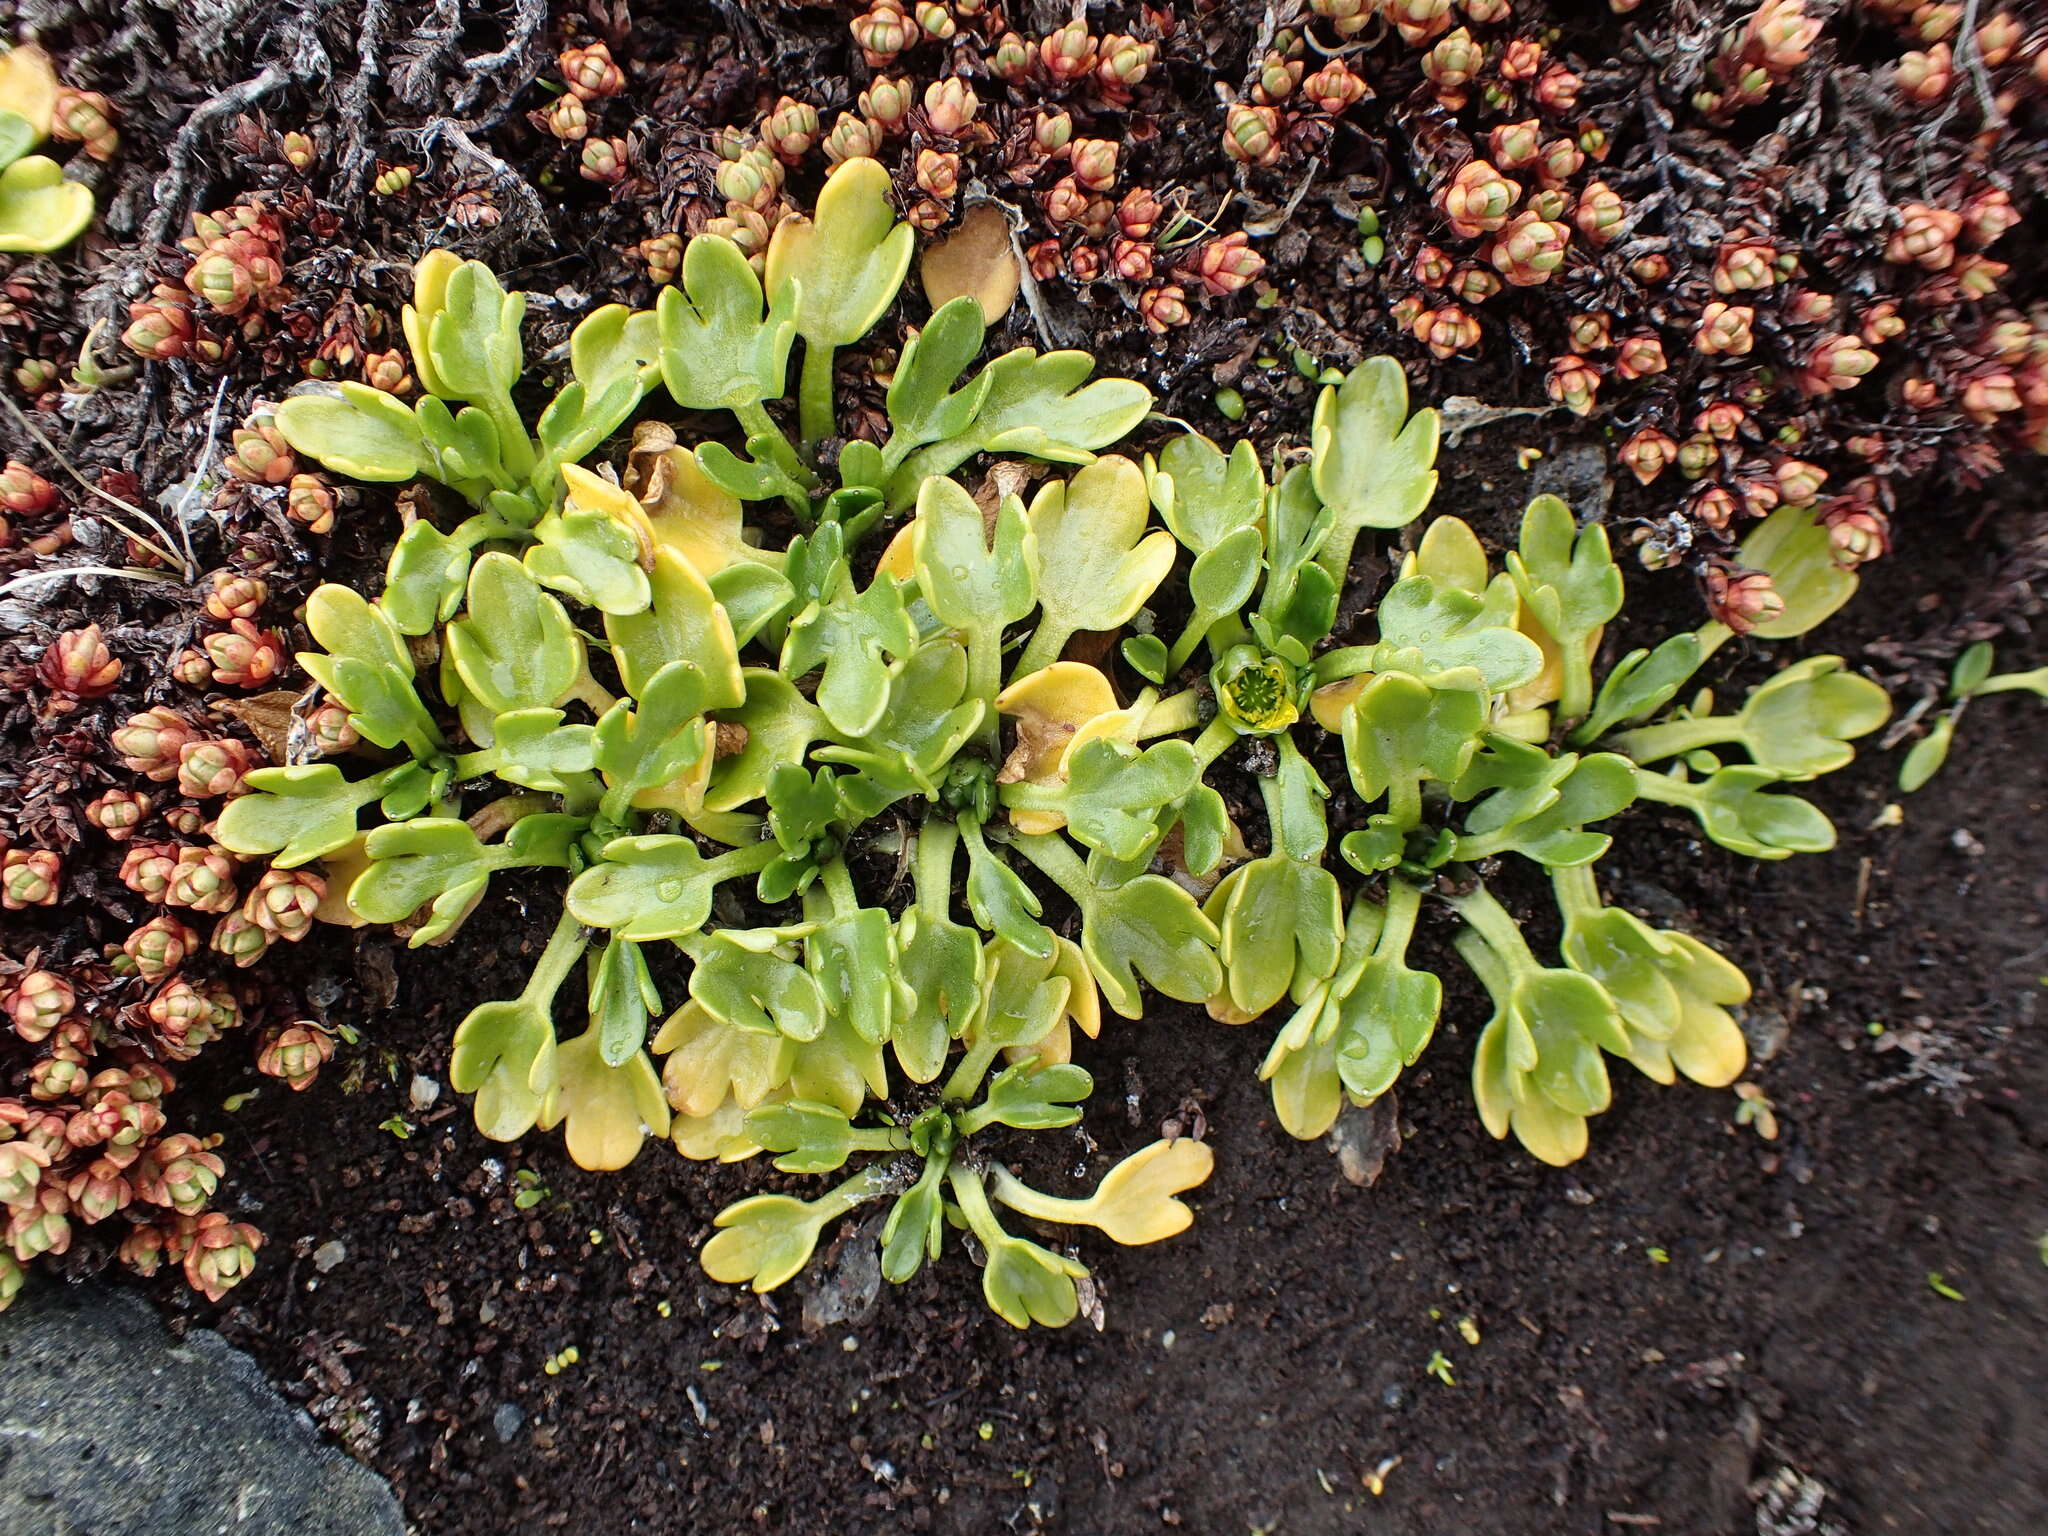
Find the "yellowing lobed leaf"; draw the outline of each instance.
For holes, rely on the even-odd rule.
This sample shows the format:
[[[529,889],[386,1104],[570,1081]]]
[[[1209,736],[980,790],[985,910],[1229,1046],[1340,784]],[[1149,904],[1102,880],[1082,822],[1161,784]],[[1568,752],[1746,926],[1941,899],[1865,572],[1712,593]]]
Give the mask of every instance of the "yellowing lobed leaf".
[[[660,1081],[644,1051],[636,1051],[620,1066],[610,1066],[602,1059],[598,1031],[593,1028],[560,1046],[556,1053],[557,1084],[538,1120],[542,1130],[565,1126],[565,1145],[578,1166],[594,1170],[614,1170],[625,1166],[635,1158],[647,1133],[667,1137],[671,1116]]]
[[[48,137],[51,130],[59,83],[47,54],[40,48],[31,44],[0,52],[0,110],[17,114],[30,125],[37,141]]]

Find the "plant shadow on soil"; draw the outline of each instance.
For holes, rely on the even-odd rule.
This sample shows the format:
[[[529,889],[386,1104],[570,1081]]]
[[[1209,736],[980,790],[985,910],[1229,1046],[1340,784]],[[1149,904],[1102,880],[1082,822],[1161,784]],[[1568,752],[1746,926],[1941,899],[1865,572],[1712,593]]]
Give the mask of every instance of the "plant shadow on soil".
[[[1880,829],[1899,756],[1871,751],[1814,790],[1843,833],[1836,852],[1764,866],[1704,843],[1692,823],[1638,809],[1599,868],[1609,897],[1722,946],[1755,980],[1752,1069],[1784,1127],[1775,1144],[1736,1124],[1730,1093],[1656,1086],[1625,1070],[1584,1162],[1555,1171],[1485,1137],[1470,1105],[1466,1064],[1486,1007],[1451,955],[1441,917],[1420,939],[1451,983],[1440,1037],[1397,1089],[1404,1145],[1369,1189],[1348,1182],[1328,1147],[1286,1138],[1253,1075],[1269,1028],[1224,1029],[1198,1010],[1161,1004],[1082,1051],[1099,1085],[1082,1125],[1020,1153],[1039,1182],[1058,1189],[1200,1111],[1219,1158],[1191,1231],[1151,1250],[1084,1240],[1105,1324],[1019,1334],[989,1314],[960,1249],[853,1320],[806,1317],[853,1292],[873,1231],[831,1233],[809,1272],[766,1301],[707,1281],[694,1260],[717,1208],[762,1187],[821,1188],[759,1167],[693,1166],[653,1144],[619,1176],[575,1170],[554,1137],[487,1143],[451,1093],[422,1114],[407,1104],[412,1072],[442,1079],[452,1026],[475,1001],[514,993],[552,912],[543,886],[495,896],[447,949],[412,953],[329,933],[307,949],[309,991],[364,1034],[362,1091],[345,1096],[340,1061],[302,1098],[275,1089],[212,1123],[271,1247],[220,1323],[347,1445],[392,1478],[421,1531],[1138,1532],[1717,1532],[1755,1529],[1751,1481],[1791,1466],[1831,1491],[1825,1512],[1858,1531],[2019,1533],[2048,1517],[2048,1266],[2048,1059],[2031,1024],[2047,962],[2040,707],[2024,695],[1973,710],[1950,766]],[[1858,600],[1808,648],[1855,648],[1910,628],[1913,593],[1966,592],[1989,576],[1981,545],[1879,564]],[[1438,504],[1496,533],[1524,490],[1501,448],[1461,454]],[[1648,616],[1683,624],[1695,610],[1680,578],[1638,578]],[[1752,682],[1792,648],[1732,649],[1724,673]],[[513,1175],[524,1168],[547,1196],[517,1210]],[[346,1254],[324,1274],[313,1255],[332,1241]],[[415,1123],[407,1140],[379,1127],[394,1113]]]

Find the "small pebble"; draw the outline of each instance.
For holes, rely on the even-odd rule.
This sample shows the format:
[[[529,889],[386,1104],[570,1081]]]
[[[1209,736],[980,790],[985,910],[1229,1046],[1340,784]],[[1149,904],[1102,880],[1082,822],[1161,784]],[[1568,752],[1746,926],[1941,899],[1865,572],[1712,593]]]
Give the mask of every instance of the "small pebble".
[[[322,1274],[330,1273],[346,1260],[347,1252],[345,1244],[338,1240],[330,1240],[317,1247],[312,1256],[312,1262],[316,1270]]]
[[[523,1423],[523,1411],[515,1404],[508,1402],[500,1405],[493,1414],[492,1427],[501,1443],[509,1443],[518,1433]]]

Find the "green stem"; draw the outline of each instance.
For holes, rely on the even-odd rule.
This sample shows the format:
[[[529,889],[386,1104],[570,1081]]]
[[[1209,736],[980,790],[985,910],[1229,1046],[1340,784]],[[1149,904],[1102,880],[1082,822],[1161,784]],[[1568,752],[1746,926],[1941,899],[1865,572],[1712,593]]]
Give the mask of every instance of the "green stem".
[[[1091,903],[1093,891],[1084,862],[1059,834],[1019,834],[1010,844],[1044,874],[1058,885],[1084,912]]]
[[[1388,787],[1388,799],[1389,813],[1403,829],[1413,829],[1421,824],[1423,807],[1420,776],[1403,774],[1390,779]]]
[[[924,821],[917,834],[914,873],[918,909],[936,920],[950,917],[953,868],[960,834],[955,824],[935,816]]]
[[[776,424],[760,401],[732,407],[750,446],[765,439],[769,456],[775,465],[807,492],[816,490],[820,483],[780,426]]]
[[[814,450],[818,444],[835,435],[833,348],[806,339],[800,379],[799,407],[800,429],[806,447]]]
[[[1207,637],[1213,654],[1219,657],[1235,645],[1249,642],[1254,636],[1240,615],[1232,613],[1218,618],[1211,626]]]
[[[1169,650],[1166,671],[1168,677],[1178,672],[1220,615],[1197,608],[1180,636]]]
[[[983,717],[976,733],[976,743],[992,761],[998,760],[1001,718],[994,702],[1002,687],[1002,637],[1000,624],[987,624],[971,630],[967,637],[968,684],[967,697],[982,702],[985,707]]]
[[[1378,646],[1351,646],[1330,650],[1315,658],[1313,665],[1314,680],[1318,687],[1372,670],[1372,657]]]
[[[850,873],[843,858],[835,857],[820,867],[821,883],[836,917],[850,916],[859,909],[859,898]]]
[[[1554,867],[1550,872],[1556,901],[1568,928],[1575,922],[1595,916],[1603,907],[1592,864],[1570,867]]]
[[[1591,709],[1594,695],[1590,656],[1587,652],[1585,637],[1576,637],[1569,642],[1560,644],[1561,682],[1555,717],[1560,724],[1583,719]]]
[[[1320,862],[1328,843],[1328,826],[1323,797],[1316,793],[1313,772],[1294,744],[1291,734],[1283,732],[1274,739],[1279,761],[1276,772],[1259,780],[1273,848],[1303,862]],[[1302,792],[1297,795],[1289,792],[1297,784]]]
[[[1970,691],[1968,697],[2014,691],[2026,691],[2040,694],[2048,689],[2048,666],[2029,671],[1995,675],[1986,679]]]
[[[553,804],[549,796],[536,791],[524,791],[505,795],[489,803],[467,818],[468,824],[480,842],[488,842],[500,835],[524,817],[551,809]]]
[[[908,1151],[911,1145],[907,1136],[901,1129],[894,1127],[856,1128],[850,1130],[850,1148],[855,1151],[890,1153]]]
[[[528,530],[512,523],[494,512],[482,512],[464,519],[448,535],[450,543],[460,547],[472,549],[485,542],[511,540],[530,543],[533,537]]]
[[[964,1054],[942,1090],[942,1098],[951,1102],[965,1103],[970,1101],[978,1090],[1000,1047],[995,1041],[978,1040]],[[960,1128],[963,1135],[970,1134],[980,1125],[970,1127],[963,1124]]]
[[[1397,957],[1404,956],[1410,943],[1419,914],[1423,892],[1421,887],[1409,881],[1394,877],[1388,880],[1387,895],[1383,910],[1382,927],[1375,941],[1374,952],[1378,956]]]
[[[1640,799],[1682,807],[1696,812],[1702,798],[1697,785],[1662,773],[1646,772],[1637,774],[1637,794]]]
[[[1075,1199],[1053,1196],[1026,1185],[1001,1164],[991,1164],[991,1192],[994,1199],[1027,1217],[1060,1225],[1093,1225],[1094,1199]]]
[[[586,661],[577,678],[556,701],[557,705],[572,701],[583,702],[600,718],[618,702],[618,698],[596,681]]]
[[[1031,675],[1058,660],[1072,633],[1071,629],[1063,629],[1049,622],[1041,622],[1024,650],[1011,674],[1012,681]]]
[[[997,1245],[1010,1240],[1010,1235],[1003,1229],[990,1204],[985,1186],[978,1171],[956,1160],[948,1169],[948,1179],[953,1189],[958,1207],[969,1227],[987,1248],[992,1249]]]
[[[1467,928],[1452,941],[1461,957],[1486,989],[1497,1010],[1504,1011],[1508,1006],[1513,992],[1513,975],[1495,950],[1490,947],[1476,931]]]
[[[1469,893],[1448,898],[1451,905],[1511,974],[1518,974],[1539,968],[1518,923],[1482,884]]]
[[[581,925],[565,908],[521,994],[521,1002],[547,1008],[571,973],[588,944]]]
[[[1710,715],[1640,727],[1612,736],[1605,745],[1641,763],[1683,755],[1698,749],[1741,739],[1743,732],[1740,716]]]
[[[685,824],[701,835],[732,848],[750,847],[762,838],[766,830],[765,818],[733,811],[723,812],[706,811],[684,818]]]
[[[737,848],[708,860],[703,868],[719,883],[759,872],[776,858],[780,851],[780,845],[771,839],[748,847]]]
[[[516,407],[509,394],[499,393],[481,403],[497,432],[500,464],[514,482],[524,482],[532,473],[536,464],[535,449]],[[514,487],[507,485],[497,488],[509,490]]]
[[[1219,714],[1204,729],[1193,744],[1200,771],[1204,773],[1238,738],[1238,733],[1226,718]]]
[[[810,1203],[811,1208],[822,1213],[819,1224],[837,1218],[865,1202],[884,1197],[896,1192],[896,1180],[888,1165],[871,1165]]]

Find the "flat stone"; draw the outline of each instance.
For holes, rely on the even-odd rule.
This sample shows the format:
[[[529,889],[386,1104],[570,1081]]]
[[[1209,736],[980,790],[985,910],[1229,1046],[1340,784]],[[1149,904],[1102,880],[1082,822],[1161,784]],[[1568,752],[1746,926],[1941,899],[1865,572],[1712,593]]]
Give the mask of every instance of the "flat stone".
[[[288,1532],[298,1536],[405,1536],[400,1506],[384,1481],[322,1440],[310,1418],[277,1395],[253,1360],[210,1331],[197,1330],[174,1342],[147,1304],[130,1292],[99,1284],[72,1287],[32,1284],[0,1318],[0,1532],[13,1536],[199,1536],[223,1533]]]

